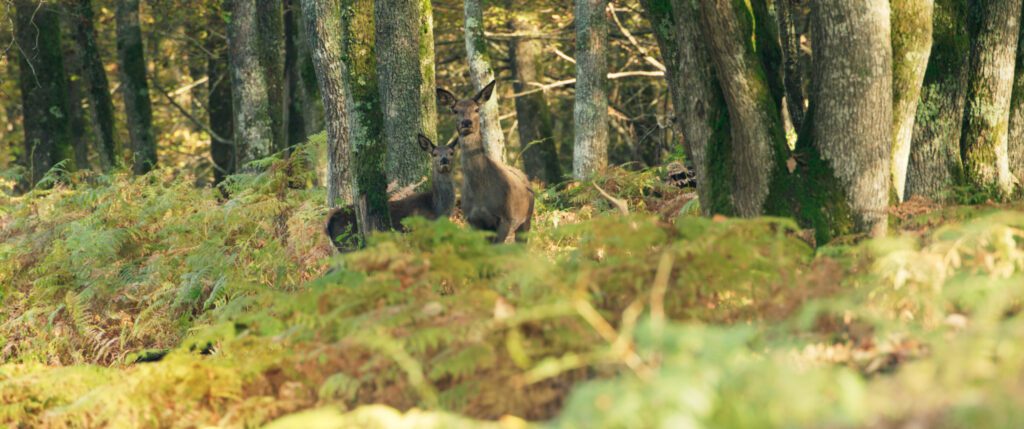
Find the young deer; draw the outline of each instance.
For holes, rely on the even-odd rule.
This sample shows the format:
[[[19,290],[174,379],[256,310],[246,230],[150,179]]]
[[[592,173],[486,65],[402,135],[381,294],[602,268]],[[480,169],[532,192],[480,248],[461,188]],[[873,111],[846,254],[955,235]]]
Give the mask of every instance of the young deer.
[[[440,104],[448,107],[456,116],[459,135],[459,144],[462,148],[461,164],[463,171],[463,182],[461,188],[461,208],[468,223],[475,228],[496,232],[494,243],[508,242],[513,236],[517,242],[526,240],[519,234],[529,232],[534,206],[534,195],[526,175],[519,170],[487,156],[484,149],[480,129],[480,106],[489,100],[496,86],[493,80],[472,98],[459,100],[450,92],[442,88],[436,89]]]
[[[388,203],[391,220],[391,229],[404,230],[401,220],[413,216],[420,216],[431,220],[450,216],[455,204],[455,189],[451,174],[458,140],[454,140],[447,145],[436,146],[430,139],[421,134],[418,137],[419,147],[432,156],[432,187],[430,191],[417,193]],[[353,236],[357,229],[355,212],[351,206],[333,210],[329,215],[325,231],[337,249],[341,252],[353,251],[356,246],[344,238]]]

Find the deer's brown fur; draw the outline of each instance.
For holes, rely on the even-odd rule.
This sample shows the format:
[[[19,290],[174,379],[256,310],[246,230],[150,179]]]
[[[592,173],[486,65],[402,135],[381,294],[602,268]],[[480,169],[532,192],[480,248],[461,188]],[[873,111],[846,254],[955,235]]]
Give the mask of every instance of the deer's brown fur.
[[[491,98],[495,84],[493,80],[472,98],[460,100],[447,90],[438,87],[437,94],[440,103],[448,108],[456,115],[459,134],[459,144],[462,149],[461,163],[463,171],[463,182],[461,188],[461,208],[468,223],[475,228],[496,232],[495,243],[504,243],[514,237],[517,241],[525,241],[523,234],[529,231],[534,207],[534,193],[525,174],[519,170],[487,156],[483,146],[480,130],[480,106]]]
[[[457,144],[457,139],[446,145],[436,146],[426,137],[421,134],[418,138],[418,143],[423,150],[431,154],[432,160],[432,171],[431,190],[414,194],[388,203],[391,220],[391,228],[395,230],[404,230],[401,221],[412,216],[419,216],[432,220],[450,216],[455,204],[455,187],[451,176]],[[329,214],[325,231],[339,252],[353,251],[357,246],[347,239],[356,235],[357,229],[355,210],[350,206],[335,209]]]

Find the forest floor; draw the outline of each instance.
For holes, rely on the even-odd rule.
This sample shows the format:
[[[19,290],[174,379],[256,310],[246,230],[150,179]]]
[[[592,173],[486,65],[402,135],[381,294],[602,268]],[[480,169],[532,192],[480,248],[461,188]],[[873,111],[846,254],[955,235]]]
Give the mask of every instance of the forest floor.
[[[588,183],[562,186],[539,193],[535,229],[528,244],[491,246],[480,233],[451,222],[413,220],[410,234],[379,234],[365,250],[337,257],[323,233],[323,190],[305,189],[312,174],[281,161],[261,175],[233,177],[228,201],[165,170],[141,178],[77,176],[54,188],[0,199],[0,425],[19,427],[269,427],[342,428],[452,427],[677,428],[801,427],[818,428],[1011,427],[1024,419],[1024,210],[994,205],[941,207],[919,200],[893,210],[891,238],[871,240],[848,236],[817,247],[789,220],[700,218],[691,193],[664,184],[661,171],[615,172],[598,181],[602,189],[628,201],[632,214],[622,217]]]

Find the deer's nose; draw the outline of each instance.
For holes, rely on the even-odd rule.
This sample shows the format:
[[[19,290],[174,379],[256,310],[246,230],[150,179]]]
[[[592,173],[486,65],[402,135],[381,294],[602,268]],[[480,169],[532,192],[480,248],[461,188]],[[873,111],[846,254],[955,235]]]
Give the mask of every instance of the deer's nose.
[[[468,128],[472,126],[472,121],[468,120],[463,120],[461,123],[461,127],[466,128]]]

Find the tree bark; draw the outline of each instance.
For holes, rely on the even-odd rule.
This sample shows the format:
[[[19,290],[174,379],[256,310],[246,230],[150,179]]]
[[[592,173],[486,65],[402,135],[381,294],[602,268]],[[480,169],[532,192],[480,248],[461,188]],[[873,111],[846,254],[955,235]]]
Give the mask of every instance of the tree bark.
[[[893,83],[893,145],[891,151],[891,185],[897,201],[904,201],[906,194],[906,181],[912,143],[915,120],[925,74],[932,46],[934,0],[890,0],[892,15]]]
[[[305,17],[309,43],[325,109],[328,140],[328,162],[327,203],[331,208],[351,203],[355,194],[350,157],[351,152],[348,95],[344,79],[347,74],[342,57],[342,44],[343,36],[339,0],[302,1],[303,14]]]
[[[19,81],[22,95],[22,107],[26,165],[29,169],[30,186],[36,184],[56,164],[71,157],[71,139],[68,123],[67,100],[67,83],[62,54],[59,13],[54,6],[29,0],[16,0],[15,4],[15,35],[20,67]]]
[[[268,93],[264,71],[260,63],[259,40],[257,33],[257,11],[256,0],[230,0],[231,17],[228,28],[228,42],[230,51],[231,63],[234,122],[234,134],[237,157],[236,167],[243,168],[249,162],[269,156],[272,152],[274,133],[270,111]]]
[[[606,168],[609,136],[607,81],[608,24],[606,14],[607,0],[575,0],[576,40],[576,68],[577,80],[575,88],[573,174],[576,179],[581,180],[601,172]]]
[[[811,137],[825,160],[830,164],[850,206],[855,229],[877,237],[887,233],[887,213],[889,165],[893,122],[892,51],[889,0],[867,0],[863,2],[850,2],[846,0],[816,0],[812,13],[812,35],[815,59],[813,103],[814,117],[811,121]]]
[[[536,92],[531,94],[514,98],[518,124],[517,128],[520,142],[524,169],[529,178],[547,183],[555,183],[561,179],[561,172],[553,132],[552,117],[543,92]],[[540,64],[536,59],[544,50],[539,39],[516,38],[510,41],[509,49],[514,78],[513,85],[516,94],[529,90],[528,83],[540,81],[537,76],[541,75]],[[536,14],[521,11],[510,18],[510,30],[514,33],[534,33],[540,31]]]
[[[803,10],[806,0],[776,0],[776,18],[778,22],[782,56],[783,80],[786,97],[786,106],[793,128],[798,130],[802,128],[806,111],[807,95],[806,91],[809,80],[807,68],[802,65],[802,57],[801,40],[806,32],[806,28]]]
[[[915,123],[905,191],[905,197],[921,196],[935,200],[943,200],[949,197],[950,188],[962,177],[962,164],[959,147],[966,96],[970,51],[970,39],[967,28],[967,0],[936,0],[934,13],[933,45],[921,92],[921,99],[917,109],[917,119]]]
[[[1021,31],[1018,43],[1013,91],[1012,92],[1011,111],[1008,135],[1008,154],[1011,174],[1018,185],[1024,182],[1024,42],[1024,25],[1021,25]]]
[[[98,48],[96,32],[94,25],[94,13],[92,7],[91,0],[77,0],[76,5],[75,28],[77,42],[82,53],[82,64],[84,83],[87,87],[86,91],[89,102],[92,127],[97,143],[96,149],[103,169],[107,170],[119,164],[120,160],[116,152],[116,142],[113,105],[108,80]]]
[[[209,13],[207,24],[211,30],[205,40],[205,49],[211,54],[207,62],[207,109],[210,129],[218,136],[228,141],[221,141],[211,135],[211,157],[214,167],[214,184],[219,185],[227,176],[236,173],[237,159],[236,146],[232,143],[234,132],[233,96],[230,66],[231,62],[227,40],[221,36],[227,28],[221,13]]]
[[[437,107],[434,39],[433,20],[434,22],[431,0],[419,0],[420,37],[419,42],[419,59],[421,79],[420,92],[421,120],[421,132],[433,141],[438,141],[437,131],[438,117]]]
[[[152,127],[152,111],[148,85],[139,16],[139,0],[122,0],[116,6],[117,40],[120,72],[122,84],[121,91],[123,95],[134,161],[133,172],[138,175],[145,174],[157,166],[157,149]]]
[[[287,102],[285,91],[287,83],[284,64],[285,50],[285,31],[283,1],[279,0],[256,0],[257,18],[256,40],[260,64],[262,68],[266,88],[272,140],[272,152],[278,152],[284,150],[287,146],[287,126],[286,122]]]
[[[964,118],[964,127],[961,143],[961,154],[967,181],[970,185],[984,189],[993,189],[1004,195],[1009,195],[1013,187],[1013,179],[1009,169],[1007,133],[1008,129],[1015,62],[1019,35],[1022,0],[986,0],[972,3],[970,7],[972,42],[967,102]]]
[[[421,0],[380,0],[374,2],[374,18],[376,42],[377,72],[379,80],[380,102],[383,113],[383,139],[387,148],[386,171],[388,179],[400,188],[417,182],[428,173],[428,163],[416,143],[418,134],[424,127],[424,114],[421,100],[423,79],[420,58]]]
[[[285,0],[284,22],[285,42],[285,58],[284,67],[287,85],[285,95],[288,106],[286,112],[287,137],[285,146],[291,148],[306,141],[307,137],[307,127],[305,113],[309,110],[305,107],[308,102],[308,96],[302,83],[300,55],[304,38],[299,32],[302,27],[300,22],[302,14],[300,0]]]
[[[67,100],[68,124],[71,137],[74,156],[74,169],[89,169],[89,141],[90,137],[87,132],[85,114],[82,102],[84,96],[82,86],[84,70],[83,63],[83,53],[75,41],[63,41],[65,68],[67,79]],[[64,23],[69,28],[73,28],[73,17],[69,9],[65,7],[62,11],[65,19]]]
[[[350,140],[354,147],[354,172],[359,195],[357,202],[366,204],[356,204],[356,209],[365,209],[365,213],[357,213],[364,224],[359,225],[361,233],[384,229],[391,225],[388,201],[385,161],[387,150],[383,137],[383,118],[376,62],[375,30],[373,8],[373,0],[343,0],[343,60],[348,74],[345,79],[349,86]]]
[[[480,0],[464,0],[464,10],[465,42],[470,79],[476,92],[481,90],[495,78],[484,34],[483,8]],[[484,147],[489,157],[493,159],[505,161],[505,150],[504,133],[501,126],[498,97],[496,93],[480,108],[481,134]]]
[[[773,176],[781,166],[788,152],[780,115],[764,70],[754,48],[748,44],[751,36],[742,29],[751,27],[740,21],[746,16],[746,11],[736,10],[733,0],[710,0],[702,3],[703,28],[725,97],[732,126],[732,144],[730,162],[732,170],[731,180],[734,204],[738,215],[747,217],[758,216],[764,212],[764,206],[769,193]]]

